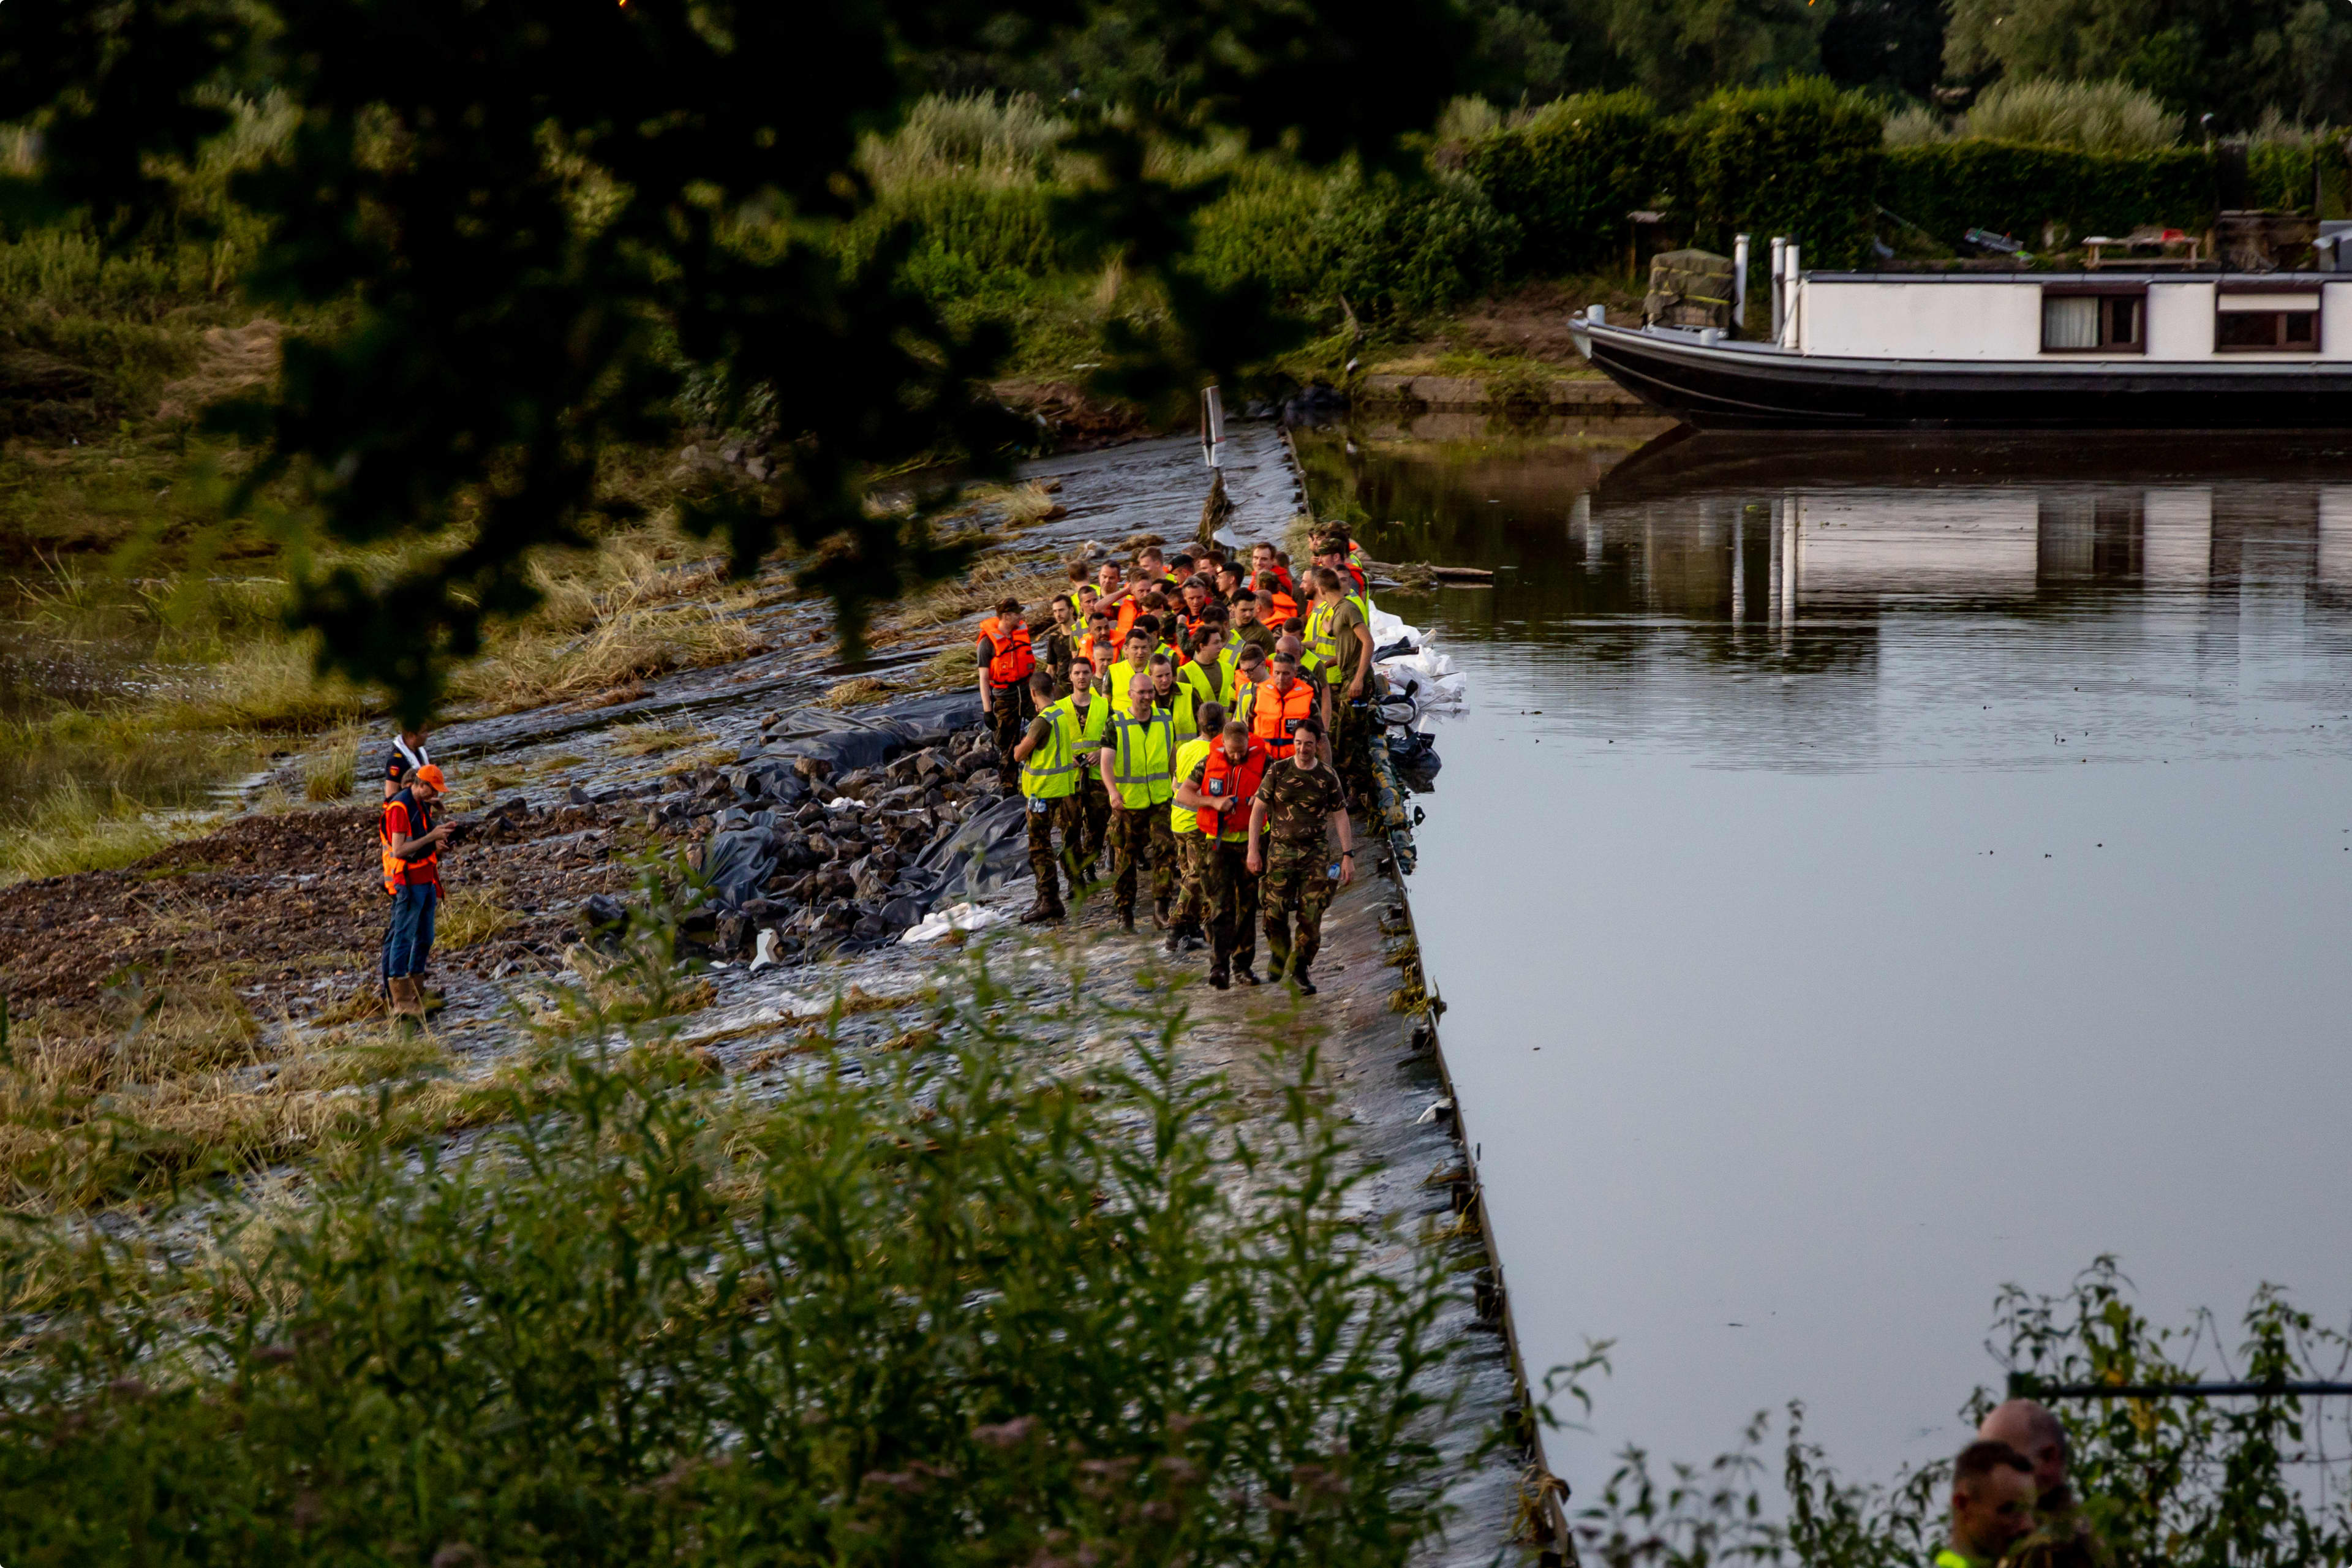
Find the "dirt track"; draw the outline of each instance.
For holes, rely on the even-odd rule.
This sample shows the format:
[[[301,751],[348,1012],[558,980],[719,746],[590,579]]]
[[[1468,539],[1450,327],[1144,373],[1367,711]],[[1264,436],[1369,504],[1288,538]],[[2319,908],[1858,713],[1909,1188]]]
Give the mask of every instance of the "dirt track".
[[[100,1004],[110,984],[133,969],[181,978],[220,975],[246,993],[257,1014],[304,1017],[371,990],[387,910],[379,881],[374,811],[363,805],[236,817],[215,832],[174,845],[127,868],[43,879],[0,889],[0,984],[16,1010],[64,1026]],[[608,808],[572,806],[515,817],[488,816],[444,858],[446,881],[452,894],[478,893],[520,919],[482,942],[436,952],[436,968],[489,977],[503,965],[553,959],[572,931],[574,912],[590,894],[624,886],[629,870],[613,856],[644,845],[646,830]]]

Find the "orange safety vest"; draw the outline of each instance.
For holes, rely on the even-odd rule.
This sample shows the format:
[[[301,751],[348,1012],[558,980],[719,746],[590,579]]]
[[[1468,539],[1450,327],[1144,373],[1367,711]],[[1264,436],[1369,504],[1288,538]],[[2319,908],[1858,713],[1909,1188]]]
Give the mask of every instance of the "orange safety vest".
[[[1248,805],[1254,799],[1269,759],[1265,746],[1254,737],[1247,744],[1243,760],[1238,764],[1231,761],[1222,742],[1213,746],[1205,760],[1201,788],[1203,794],[1228,803],[1215,809],[1197,812],[1201,833],[1212,837],[1245,838]],[[1243,819],[1237,827],[1227,819],[1238,812]]]
[[[1295,733],[1300,721],[1315,713],[1316,691],[1307,681],[1295,678],[1287,694],[1278,690],[1271,678],[1252,688],[1252,733],[1263,742],[1269,755],[1277,759],[1289,757],[1295,746]]]
[[[1123,650],[1129,634],[1139,614],[1139,607],[1134,599],[1130,597],[1120,602],[1113,635],[1113,646]]]
[[[393,811],[399,807],[402,836],[413,838],[431,829],[430,810],[415,801],[411,792],[404,789],[384,803],[379,823],[380,857],[386,895],[396,896],[401,886],[423,884],[439,888],[437,873],[437,847],[429,855],[408,860],[394,854],[392,847]]]
[[[1278,628],[1295,622],[1297,617],[1297,603],[1290,595],[1276,589],[1273,594],[1272,617],[1266,622],[1269,626]]]
[[[1026,680],[1035,668],[1031,635],[1025,623],[1016,623],[1007,631],[999,617],[992,616],[980,626],[977,641],[990,645],[988,672],[991,682],[997,687],[1013,686]]]

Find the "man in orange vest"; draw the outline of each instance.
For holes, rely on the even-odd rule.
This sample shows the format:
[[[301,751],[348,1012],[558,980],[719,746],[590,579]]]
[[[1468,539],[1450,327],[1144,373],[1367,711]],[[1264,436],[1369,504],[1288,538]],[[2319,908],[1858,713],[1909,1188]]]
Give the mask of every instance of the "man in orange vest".
[[[379,832],[383,888],[393,901],[392,921],[383,946],[383,972],[394,1016],[421,1025],[425,1015],[421,983],[434,941],[436,910],[442,889],[437,873],[437,851],[448,836],[448,826],[432,822],[432,805],[444,793],[445,778],[438,766],[429,763],[412,771],[402,789],[383,804]]]
[[[985,721],[993,729],[999,758],[1009,758],[1022,736],[1026,722],[1036,715],[1029,700],[1028,682],[1036,667],[1030,635],[1019,600],[1009,597],[998,603],[997,613],[982,623],[976,635],[980,696]]]
[[[1201,885],[1212,944],[1211,985],[1224,990],[1235,979],[1253,985],[1261,983],[1254,969],[1259,879],[1247,868],[1248,817],[1268,760],[1265,749],[1239,721],[1225,722],[1217,744],[1175,784],[1176,804],[1194,812],[1206,846],[1202,863]]]
[[[1252,686],[1243,702],[1241,716],[1251,734],[1264,745],[1270,756],[1279,761],[1291,755],[1297,734],[1304,722],[1313,719],[1320,729],[1318,695],[1316,687],[1298,676],[1297,652],[1278,648],[1271,662],[1271,678]]]

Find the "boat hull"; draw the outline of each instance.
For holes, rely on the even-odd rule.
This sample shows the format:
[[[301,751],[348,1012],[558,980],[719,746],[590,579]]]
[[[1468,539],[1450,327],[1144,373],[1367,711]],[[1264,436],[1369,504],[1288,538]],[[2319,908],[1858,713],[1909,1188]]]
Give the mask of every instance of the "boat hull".
[[[1573,331],[1589,361],[1643,401],[1701,429],[2012,429],[2284,430],[2352,428],[2352,361],[2211,363],[2125,360],[2045,362],[1941,362],[1809,356],[1579,322]]]

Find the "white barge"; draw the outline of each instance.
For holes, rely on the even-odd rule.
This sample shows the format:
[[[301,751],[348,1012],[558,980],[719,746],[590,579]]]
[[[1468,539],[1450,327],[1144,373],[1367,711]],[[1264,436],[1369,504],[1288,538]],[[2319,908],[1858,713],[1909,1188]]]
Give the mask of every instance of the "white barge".
[[[2301,429],[2352,427],[2352,275],[2329,272],[1799,272],[1792,264],[1774,286],[1772,338],[1742,342],[1713,329],[1611,325],[1598,305],[1570,321],[1578,347],[1593,364],[1646,402],[1702,429]]]

